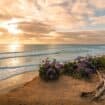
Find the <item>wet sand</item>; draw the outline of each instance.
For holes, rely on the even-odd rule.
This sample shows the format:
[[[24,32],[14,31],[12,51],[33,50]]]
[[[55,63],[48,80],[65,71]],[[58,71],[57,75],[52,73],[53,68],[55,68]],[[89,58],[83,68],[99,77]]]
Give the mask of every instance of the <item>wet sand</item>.
[[[10,92],[0,95],[0,105],[90,105],[88,104],[95,105],[104,105],[105,103],[105,101],[99,102],[90,102],[90,100],[81,98],[80,95],[81,92],[84,91],[90,91],[94,89],[98,81],[98,78],[93,79],[91,82],[88,82],[81,80],[74,79],[70,77],[66,76],[61,76],[59,80],[51,83],[52,82],[47,82],[47,83],[43,81],[38,77],[34,78],[31,82],[26,83],[23,85],[21,85],[21,87],[13,89]]]
[[[26,72],[12,77],[7,79],[3,80],[0,81],[0,94],[3,94],[8,92],[14,89],[22,86],[28,82],[34,80],[32,79],[38,76],[38,71],[33,71],[31,72]]]

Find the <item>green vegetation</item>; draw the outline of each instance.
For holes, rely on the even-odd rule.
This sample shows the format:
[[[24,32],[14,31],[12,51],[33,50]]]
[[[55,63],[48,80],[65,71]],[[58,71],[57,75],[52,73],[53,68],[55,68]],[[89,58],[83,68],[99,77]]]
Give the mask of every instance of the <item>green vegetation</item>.
[[[95,74],[97,70],[105,70],[105,56],[100,56],[102,57],[79,57],[74,60],[74,62],[68,62],[61,64],[54,59],[55,60],[51,61],[48,59],[45,60],[45,62],[44,60],[40,66],[39,73],[40,77],[44,80],[58,80],[59,76],[62,74],[66,75],[71,76],[78,79],[90,79],[93,73],[94,74]]]

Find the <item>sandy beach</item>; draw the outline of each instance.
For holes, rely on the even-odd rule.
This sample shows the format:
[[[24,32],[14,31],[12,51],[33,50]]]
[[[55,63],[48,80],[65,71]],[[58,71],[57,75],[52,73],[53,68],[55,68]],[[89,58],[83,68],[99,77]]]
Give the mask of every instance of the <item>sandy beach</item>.
[[[105,0],[1,0],[0,3],[0,105],[105,105]]]
[[[10,91],[14,89],[18,88],[22,86],[28,82],[34,80],[32,79],[38,76],[38,71],[33,71],[31,72],[25,72],[21,74],[11,77],[7,79],[3,80],[0,81],[0,94],[8,93]]]
[[[43,81],[37,76],[38,74],[34,72],[29,72],[31,73],[22,74],[12,78],[10,80],[13,84],[10,86],[8,85],[7,87],[9,87],[9,90],[7,89],[9,92],[2,93],[0,96],[0,105],[90,105],[88,104],[95,105],[103,105],[105,102],[105,101],[99,102],[90,102],[90,100],[89,99],[85,99],[80,97],[80,93],[83,91],[90,91],[94,89],[98,81],[98,79],[96,76],[94,80],[93,78],[92,81],[88,82],[75,79],[72,78],[67,76],[61,76],[59,80],[51,83],[52,82],[47,82],[47,83]],[[9,83],[6,79],[4,82],[5,86],[6,86],[6,81]],[[33,77],[31,79],[31,76],[35,76],[33,80],[31,80]],[[29,79],[26,84],[26,79],[30,78],[30,81]],[[0,86],[3,86],[3,81],[2,84],[0,82]],[[24,79],[23,81],[17,80],[20,78],[21,80]],[[16,78],[17,81],[15,81]],[[6,88],[3,89],[6,90]],[[18,82],[16,83],[13,82]],[[15,89],[14,87],[15,85]],[[17,85],[17,89],[16,87]],[[11,80],[12,79],[12,82]],[[28,82],[29,81],[31,82]]]

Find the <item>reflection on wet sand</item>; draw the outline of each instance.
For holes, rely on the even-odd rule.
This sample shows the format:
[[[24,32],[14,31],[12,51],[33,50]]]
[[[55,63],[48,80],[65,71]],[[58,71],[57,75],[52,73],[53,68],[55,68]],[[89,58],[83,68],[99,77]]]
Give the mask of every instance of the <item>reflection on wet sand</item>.
[[[30,81],[34,78],[38,76],[38,72],[36,71],[32,72],[30,72],[21,74],[10,78],[5,80],[0,81],[0,94],[5,93],[6,93],[21,86],[25,84],[25,83]]]

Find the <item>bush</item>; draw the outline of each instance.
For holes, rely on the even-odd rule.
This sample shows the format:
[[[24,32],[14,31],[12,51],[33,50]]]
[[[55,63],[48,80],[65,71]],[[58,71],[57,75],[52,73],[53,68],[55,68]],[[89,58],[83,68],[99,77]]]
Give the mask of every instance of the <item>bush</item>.
[[[40,75],[41,79],[48,81],[49,80],[58,80],[61,73],[63,69],[63,64],[60,64],[60,63],[55,60],[57,59],[55,59],[52,61],[51,61],[47,58],[48,59],[44,60],[40,66],[39,73],[39,77]]]
[[[89,65],[92,69],[96,70],[100,70],[105,69],[105,56],[100,56],[102,57],[97,57],[91,58],[89,59],[90,65]]]
[[[105,56],[100,56],[102,57],[78,57],[78,58],[73,61],[75,62],[67,62],[63,64],[61,64],[54,59],[55,60],[51,61],[47,58],[48,59],[44,60],[40,66],[39,73],[40,77],[44,80],[55,80],[59,79],[60,74],[62,73],[66,75],[71,76],[78,79],[90,79],[91,75],[95,73],[96,73],[97,70],[104,70],[105,68]]]
[[[73,62],[69,62],[64,64],[64,74],[71,76],[78,79],[90,79],[91,75],[91,74],[96,73],[96,67],[97,63],[96,60],[91,57],[87,58],[88,57],[78,57],[78,59],[77,59]]]
[[[70,63],[65,63],[64,66],[64,71],[63,72],[64,74],[72,76],[74,74],[75,74],[76,71],[74,71],[78,68],[77,67],[76,63],[72,62],[68,62]]]
[[[80,78],[89,79],[90,77],[90,72],[87,71],[86,68],[85,69],[81,69],[79,73],[80,74]]]
[[[98,57],[97,60],[97,69],[102,69],[100,70],[105,69],[105,56],[101,56],[103,57]]]

